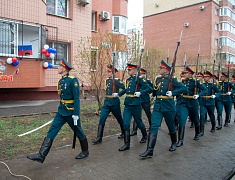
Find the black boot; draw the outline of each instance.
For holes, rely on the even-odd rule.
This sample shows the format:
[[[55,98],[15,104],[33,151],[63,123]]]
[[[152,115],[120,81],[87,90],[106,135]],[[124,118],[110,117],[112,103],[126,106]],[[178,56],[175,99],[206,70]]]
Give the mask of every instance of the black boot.
[[[177,142],[176,147],[178,147],[183,146],[183,142],[184,138],[185,127],[179,127],[178,134],[178,144]]]
[[[194,139],[195,141],[199,140],[199,139],[200,135],[199,137],[200,130],[200,126],[195,126],[195,135]]]
[[[124,144],[120,149],[119,147],[119,151],[122,151],[129,150],[130,146],[130,131],[124,131]]]
[[[147,133],[146,128],[145,128],[141,130],[142,135],[142,139],[141,139],[140,143],[145,143],[147,140]]]
[[[31,155],[27,156],[28,159],[42,163],[44,162],[45,158],[49,152],[53,142],[53,140],[49,138],[45,137],[40,149],[39,154],[33,155]]]
[[[218,127],[215,128],[218,130],[222,129],[222,117],[220,115],[218,118]]]
[[[138,130],[137,125],[135,121],[133,121],[133,130],[130,134],[130,136],[138,135],[137,134],[137,128]]]
[[[124,137],[124,132],[123,125],[120,125],[121,131],[121,133],[118,137],[118,139],[123,139]]]
[[[229,119],[231,118],[226,115],[226,117],[224,127],[228,127],[228,124],[230,120]]]
[[[215,120],[213,123],[211,120],[212,127],[210,132],[215,132]]]
[[[200,125],[200,130],[199,137],[204,136],[204,122],[201,122]]]
[[[176,146],[177,140],[176,132],[174,133],[170,133],[171,141],[172,143],[170,149],[169,147],[169,151],[175,151],[176,150]]]
[[[93,145],[101,143],[102,141],[104,126],[105,125],[99,124],[98,127],[97,138],[93,140],[92,139],[92,143],[95,144]]]
[[[191,119],[191,124],[190,128],[194,128],[195,126],[194,127],[194,123]]]
[[[79,140],[80,142],[80,144],[82,152],[78,155],[74,158],[76,159],[82,159],[86,157],[88,157],[89,153],[88,148],[88,142],[86,138],[83,140]]]
[[[153,151],[156,143],[157,135],[158,134],[149,134],[148,142],[147,145],[147,149],[144,153],[140,154],[140,157],[146,158],[148,157],[152,157],[153,155]]]

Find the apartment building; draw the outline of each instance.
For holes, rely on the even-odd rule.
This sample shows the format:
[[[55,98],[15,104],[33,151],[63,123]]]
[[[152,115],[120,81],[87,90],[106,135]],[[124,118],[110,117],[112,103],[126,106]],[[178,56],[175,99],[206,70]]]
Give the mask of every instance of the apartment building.
[[[0,61],[1,65],[0,72],[0,101],[21,100],[58,99],[57,88],[57,84],[60,77],[57,73],[58,66],[63,59],[67,60],[75,67],[74,58],[77,52],[78,40],[82,37],[91,37],[96,35],[98,30],[104,31],[107,30],[116,35],[126,35],[127,4],[127,0],[26,0],[22,1],[18,0],[1,0],[0,13]],[[45,45],[57,51],[53,55],[45,55],[42,51]],[[13,60],[17,62],[12,62]]]
[[[146,41],[147,46],[160,49],[165,52],[170,48],[170,59],[173,58],[176,47],[179,40],[181,31],[183,30],[181,42],[178,52],[177,65],[182,65],[185,55],[187,55],[187,64],[195,65],[198,52],[200,56],[199,64],[205,66],[213,63],[214,57],[218,62],[218,60],[235,62],[235,30],[234,32],[235,24],[235,0],[184,0],[180,1],[162,0],[144,0],[144,11],[143,24],[144,38]]]

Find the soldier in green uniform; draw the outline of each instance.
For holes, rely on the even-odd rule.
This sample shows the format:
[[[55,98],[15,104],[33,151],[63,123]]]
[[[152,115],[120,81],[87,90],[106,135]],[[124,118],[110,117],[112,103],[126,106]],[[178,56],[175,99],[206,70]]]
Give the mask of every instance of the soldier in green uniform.
[[[219,115],[218,111],[219,107],[218,109],[218,98],[215,98],[215,107],[217,114],[217,122],[219,118],[219,116],[218,113]],[[217,86],[219,88],[218,84],[218,80],[219,80],[217,76],[215,75],[213,75],[214,81],[214,82]]]
[[[108,65],[107,67],[107,71],[108,77],[105,82],[106,92],[106,94],[103,106],[101,110],[100,118],[98,128],[97,138],[93,140],[92,141],[93,144],[97,144],[102,142],[103,132],[106,120],[111,111],[113,115],[114,115],[118,122],[120,126],[122,134],[118,137],[119,139],[123,138],[124,134],[123,125],[123,119],[121,114],[120,101],[119,97],[113,97],[112,95],[113,93],[118,93],[120,88],[122,89],[126,89],[124,85],[119,78],[116,78],[114,79],[115,87],[113,87],[112,71],[112,65]],[[115,67],[115,72],[119,72],[118,71]],[[115,92],[113,92],[113,88],[114,88]]]
[[[141,93],[141,97],[140,95],[142,109],[143,109],[148,119],[149,127],[150,130],[151,122],[151,113],[150,106],[151,108],[150,101],[150,93],[143,93],[142,95]],[[149,85],[152,89],[153,87],[153,85],[150,79],[146,79],[147,73],[146,75],[146,70],[142,68],[141,67],[140,73],[141,77],[146,80],[146,81]],[[130,134],[130,136],[138,135],[137,134],[137,125],[135,121],[133,121],[133,130]],[[142,87],[140,87],[140,90],[142,90]]]
[[[171,141],[172,143],[170,149],[169,147],[169,151],[175,151],[176,149],[176,144],[177,140],[174,119],[176,113],[176,109],[174,100],[173,96],[175,96],[187,91],[186,87],[180,82],[178,82],[177,78],[173,78],[172,81],[172,91],[168,91],[169,84],[170,82],[169,75],[171,68],[171,66],[164,61],[162,60],[159,68],[160,68],[159,72],[160,76],[157,76],[154,83],[154,90],[153,95],[156,96],[156,101],[155,99],[154,107],[151,118],[152,122],[147,145],[147,150],[143,153],[139,155],[144,158],[153,156],[153,152],[157,137],[159,127],[163,118],[164,118],[170,133]]]
[[[128,74],[130,77],[126,79],[126,88],[118,93],[114,94],[114,96],[121,96],[125,94],[126,94],[126,96],[124,101],[124,105],[125,105],[123,114],[124,128],[124,144],[120,149],[119,147],[119,151],[124,151],[129,149],[130,147],[130,122],[132,118],[133,117],[134,117],[134,121],[137,123],[137,127],[141,130],[142,136],[140,143],[145,143],[147,139],[147,132],[144,123],[143,123],[141,118],[142,110],[140,96],[145,93],[151,93],[153,90],[148,84],[142,77],[137,77],[136,75],[138,66],[136,65],[131,64],[127,64]],[[138,91],[136,91],[138,86],[142,87],[142,90]],[[139,78],[139,82],[137,81],[138,79]]]
[[[187,87],[187,91],[182,94],[181,105],[179,115],[180,116],[179,129],[178,134],[179,132],[179,137],[177,145],[177,147],[183,146],[183,142],[185,130],[185,126],[188,115],[195,124],[195,135],[194,140],[199,140],[200,127],[199,126],[199,116],[198,112],[199,108],[199,103],[198,98],[206,94],[207,93],[207,89],[206,88],[200,81],[193,78],[192,77],[195,72],[187,66],[185,70],[186,74],[185,73],[185,78],[182,79],[182,83]],[[200,93],[197,92],[201,91],[200,92]]]
[[[58,73],[62,76],[58,83],[58,92],[60,96],[60,104],[58,108],[58,111],[55,116],[51,126],[48,132],[46,137],[45,137],[41,147],[39,153],[35,155],[31,155],[27,156],[28,159],[42,163],[43,163],[46,157],[49,152],[53,142],[59,131],[65,123],[68,123],[71,129],[77,128],[76,131],[76,135],[79,139],[82,151],[82,152],[74,158],[79,159],[86,158],[89,154],[88,147],[88,142],[84,133],[82,129],[80,119],[79,120],[80,112],[80,105],[79,90],[80,92],[79,82],[77,78],[69,75],[69,71],[74,68],[65,60],[63,60],[60,65],[58,69]]]
[[[232,83],[225,79],[229,78],[228,77],[228,75],[224,73],[222,73],[220,79],[219,83],[218,81],[218,86],[221,92],[221,96],[218,99],[218,114],[219,118],[218,121],[218,125],[217,130],[220,130],[222,127],[222,122],[223,122],[222,117],[223,107],[225,110],[225,114],[226,114],[225,118],[225,122],[224,127],[227,127],[230,120],[230,116],[232,107],[232,96],[235,92],[235,89]]]
[[[213,76],[209,71],[205,71],[204,76],[204,85],[207,89],[207,93],[205,95],[201,96],[199,100],[200,108],[200,136],[203,136],[204,134],[204,130],[205,116],[207,113],[208,111],[208,114],[211,120],[211,126],[212,124],[211,132],[215,132],[215,117],[214,113],[215,107],[215,98],[219,98],[220,94],[220,91],[216,84],[217,83],[211,82],[212,75]]]

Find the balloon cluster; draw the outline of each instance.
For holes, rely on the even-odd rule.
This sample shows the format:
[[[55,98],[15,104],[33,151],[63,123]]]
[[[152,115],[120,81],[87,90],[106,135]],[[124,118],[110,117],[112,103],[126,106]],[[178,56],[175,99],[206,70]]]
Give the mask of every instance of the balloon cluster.
[[[7,62],[8,64],[12,64],[13,66],[17,66],[19,64],[19,60],[15,57],[11,57],[13,58],[7,58]]]
[[[49,58],[54,59],[56,53],[56,49],[48,47],[50,46],[46,44],[45,44],[43,49],[41,50],[42,54],[43,54],[47,57],[45,58]]]
[[[43,67],[44,69],[48,69],[49,67],[49,69],[53,68],[53,65],[52,64],[48,62],[44,62]]]

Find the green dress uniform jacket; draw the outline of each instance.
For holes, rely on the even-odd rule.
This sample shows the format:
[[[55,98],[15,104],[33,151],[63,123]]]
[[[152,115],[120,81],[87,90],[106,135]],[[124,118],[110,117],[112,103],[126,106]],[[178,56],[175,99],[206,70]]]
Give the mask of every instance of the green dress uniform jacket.
[[[225,110],[225,123],[228,123],[230,120],[231,111],[232,107],[232,97],[235,92],[235,88],[233,84],[231,82],[225,81],[219,81],[218,84],[218,86],[221,92],[221,96],[218,99],[218,115],[222,120],[223,106]],[[230,91],[232,90],[231,95],[227,95],[226,93]]]
[[[58,108],[58,111],[55,116],[51,126],[48,132],[47,137],[51,139],[54,139],[63,125],[67,122],[72,130],[74,129],[74,122],[72,116],[72,115],[76,115],[80,116],[80,100],[79,96],[80,90],[79,83],[77,78],[68,74],[66,74],[59,80],[58,85],[58,93],[60,96],[60,104]],[[80,141],[86,139],[86,137],[82,129],[80,119],[77,122],[77,134],[76,134]]]
[[[130,122],[133,116],[138,128],[141,130],[145,129],[145,126],[143,122],[142,121],[141,116],[142,110],[140,97],[135,97],[134,94],[136,91],[136,75],[132,76],[130,76],[130,77],[126,79],[126,84],[125,89],[119,92],[118,95],[121,96],[125,94],[126,92],[126,96],[124,102],[125,107],[124,108],[123,116],[124,130],[126,131],[130,131]],[[151,93],[153,90],[148,84],[142,77],[139,77],[139,86],[143,88],[140,91],[141,95],[145,93]]]
[[[180,99],[181,102],[179,114],[179,123],[180,127],[185,127],[186,121],[188,117],[189,116],[192,122],[193,121],[195,123],[195,127],[198,126],[199,126],[199,114],[198,116],[199,101],[194,99],[193,98],[195,86],[195,82],[197,86],[197,87],[196,91],[199,96],[199,98],[205,95],[206,95],[207,91],[206,87],[198,80],[196,80],[196,83],[194,78],[190,78],[188,79],[184,78],[183,77],[182,82],[187,88],[187,91],[182,94],[183,99]]]
[[[207,82],[202,84],[204,84],[204,85],[207,89],[207,93],[204,95],[200,97],[199,101],[200,105],[209,106],[215,106],[215,99],[210,98],[211,94],[212,96],[212,94],[214,90],[214,94],[218,100],[219,96],[220,98],[220,94],[221,94],[219,89],[217,85],[215,84],[217,83],[212,84],[211,82]]]
[[[99,124],[105,125],[106,120],[110,112],[112,112],[115,117],[122,128],[123,126],[123,119],[121,114],[120,101],[119,97],[114,97],[112,96],[113,90],[113,82],[112,78],[107,78],[105,82],[106,91],[106,95],[103,106],[102,107],[100,117]],[[114,93],[118,93],[119,91],[119,89],[125,89],[125,86],[119,78],[115,78],[115,84],[116,92]]]
[[[174,77],[172,80],[172,96],[169,97],[165,95],[168,90],[169,82],[170,82],[169,78],[169,74],[165,76],[157,76],[155,80],[155,82],[153,96],[157,96],[154,104],[154,108],[152,114],[152,119],[151,117],[152,123],[150,133],[153,134],[158,134],[158,130],[160,126],[161,122],[163,118],[163,116],[165,120],[170,133],[175,133],[176,130],[175,127],[174,119],[176,111],[176,108],[173,96],[177,96],[177,95],[181,94],[187,90],[185,86]]]
[[[150,103],[150,94],[153,92],[149,93],[145,93],[141,94],[140,99],[141,99],[141,103],[146,103],[144,102],[149,103]],[[153,82],[152,84],[151,80],[147,79],[146,81],[149,85],[152,89],[153,87]],[[142,89],[144,88],[140,86],[140,91],[144,90]]]

